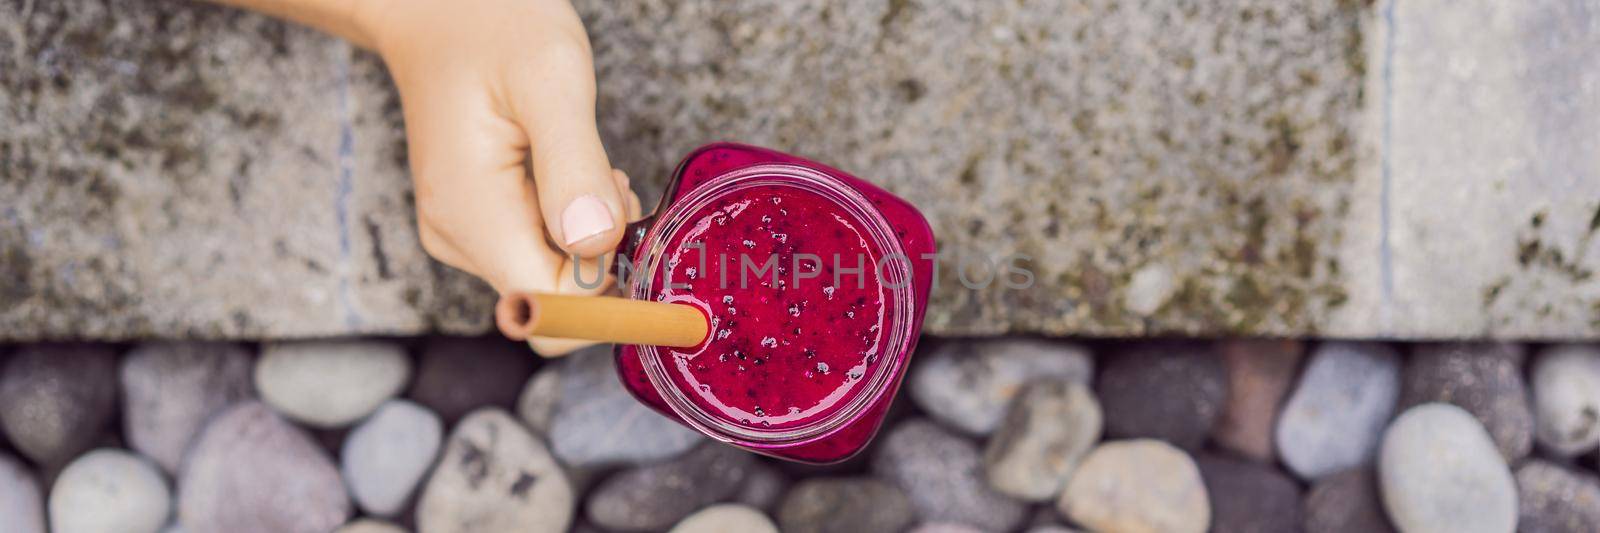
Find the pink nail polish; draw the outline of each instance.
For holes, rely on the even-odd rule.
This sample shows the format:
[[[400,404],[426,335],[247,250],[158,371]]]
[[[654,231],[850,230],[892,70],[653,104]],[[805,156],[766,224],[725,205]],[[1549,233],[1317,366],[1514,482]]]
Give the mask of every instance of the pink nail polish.
[[[611,230],[614,226],[612,214],[604,202],[594,195],[584,195],[576,198],[564,209],[562,216],[562,226],[565,237],[565,244],[570,246],[586,238]]]

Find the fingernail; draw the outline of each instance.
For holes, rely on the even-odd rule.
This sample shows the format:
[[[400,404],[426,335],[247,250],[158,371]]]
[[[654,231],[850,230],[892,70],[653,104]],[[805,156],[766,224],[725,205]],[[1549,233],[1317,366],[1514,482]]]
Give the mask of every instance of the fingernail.
[[[612,214],[604,202],[594,195],[583,195],[573,200],[564,210],[562,216],[562,224],[566,240],[565,244],[570,246],[586,238],[611,230],[614,226]]]

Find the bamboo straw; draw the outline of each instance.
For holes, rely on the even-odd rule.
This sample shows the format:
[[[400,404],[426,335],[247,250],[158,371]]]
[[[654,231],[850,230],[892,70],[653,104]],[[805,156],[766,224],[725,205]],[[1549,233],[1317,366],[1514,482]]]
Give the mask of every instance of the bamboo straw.
[[[693,347],[706,338],[708,331],[707,317],[702,311],[689,305],[652,302],[613,297],[561,295],[529,292],[503,294],[496,307],[496,322],[502,333],[513,340],[523,340],[531,336],[579,339],[616,343],[682,347]]]

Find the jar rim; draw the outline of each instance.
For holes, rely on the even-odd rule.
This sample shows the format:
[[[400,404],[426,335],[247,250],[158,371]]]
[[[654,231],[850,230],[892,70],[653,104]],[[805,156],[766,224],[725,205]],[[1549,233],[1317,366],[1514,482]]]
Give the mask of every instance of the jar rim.
[[[883,349],[863,385],[845,406],[820,419],[792,428],[760,428],[739,424],[705,411],[672,381],[656,346],[638,345],[634,350],[647,377],[670,409],[689,425],[719,440],[771,446],[785,446],[823,439],[857,419],[892,389],[899,376],[909,343],[914,340],[915,302],[909,258],[873,269],[882,279],[879,284],[894,301],[884,335]],[[882,213],[856,188],[824,172],[798,165],[775,163],[749,166],[726,172],[699,185],[681,200],[671,202],[634,249],[644,255],[629,260],[640,266],[628,282],[631,299],[650,299],[655,285],[655,272],[662,267],[666,245],[686,223],[686,217],[727,194],[754,187],[772,185],[795,187],[816,193],[842,207],[861,223],[883,257],[873,259],[875,265],[885,257],[906,257],[903,245]]]

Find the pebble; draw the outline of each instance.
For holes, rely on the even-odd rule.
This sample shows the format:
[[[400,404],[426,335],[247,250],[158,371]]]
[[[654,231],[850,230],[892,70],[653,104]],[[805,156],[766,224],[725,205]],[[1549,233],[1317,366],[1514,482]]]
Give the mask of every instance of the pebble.
[[[535,370],[538,356],[525,345],[492,336],[471,338],[451,337],[435,337],[428,340],[421,349],[416,376],[407,396],[432,410],[449,426],[468,413],[485,406],[513,408],[521,390]]]
[[[407,530],[400,526],[388,522],[371,519],[361,519],[345,524],[333,532],[336,533],[407,533]]]
[[[1503,343],[1447,343],[1418,345],[1406,361],[1403,374],[1400,409],[1431,402],[1453,403],[1474,415],[1488,430],[1503,458],[1512,463],[1527,455],[1531,449],[1535,424],[1520,366],[1525,357],[1522,345]]]
[[[1304,344],[1298,341],[1286,340],[1238,340],[1220,342],[1219,350],[1228,378],[1228,398],[1211,436],[1217,446],[1256,461],[1270,463],[1275,460],[1272,433],[1283,399],[1293,383],[1304,353]]]
[[[391,517],[401,512],[432,464],[441,446],[442,426],[438,417],[420,405],[404,400],[390,400],[353,429],[345,439],[341,453],[341,468],[344,478],[357,505],[369,514],[382,517]]]
[[[995,340],[947,341],[919,359],[910,374],[909,393],[915,403],[941,423],[970,435],[988,435],[998,427],[1011,400],[1027,381],[1056,378],[1087,384],[1092,379],[1094,363],[1089,351],[1075,344],[1036,339],[997,339]]]
[[[777,504],[788,488],[788,480],[777,469],[765,462],[753,461],[748,471],[743,485],[737,492],[736,501],[766,512],[772,510]]]
[[[911,530],[909,533],[987,533],[985,530],[973,527],[967,524],[948,522],[932,522],[922,524]]]
[[[232,404],[246,400],[252,396],[251,353],[237,344],[196,342],[159,342],[140,345],[128,353],[122,360],[120,371],[123,405],[123,428],[129,447],[154,461],[168,474],[177,473],[184,452],[208,419]]]
[[[536,433],[547,436],[562,393],[561,380],[561,373],[548,366],[534,374],[523,388],[517,400],[516,413],[525,424]]]
[[[565,531],[572,522],[576,500],[573,489],[559,465],[539,439],[527,431],[512,415],[500,408],[483,408],[462,418],[449,436],[443,455],[424,488],[415,513],[417,530],[426,533],[467,533],[483,531],[515,531],[527,533],[553,533]]]
[[[1102,423],[1100,406],[1084,385],[1064,380],[1032,382],[1016,397],[1006,417],[987,445],[984,456],[984,471],[989,484],[1003,494],[1027,501],[1040,502],[1049,500],[1059,494],[1079,460],[1099,439]]]
[[[390,342],[359,340],[275,342],[265,345],[256,363],[254,379],[263,401],[291,419],[319,428],[336,428],[348,425],[373,412],[378,406],[401,390],[409,377],[410,362],[402,346]]]
[[[844,533],[858,531],[903,531],[914,519],[910,502],[899,488],[879,480],[870,478],[815,478],[801,481],[785,496],[778,513],[778,522],[785,533]]]
[[[1211,432],[1227,398],[1227,377],[1219,357],[1197,344],[1179,343],[1153,343],[1141,345],[1108,358],[1096,382],[1095,390],[1104,411],[1105,433],[1108,438],[1150,438],[1163,440],[1186,449],[1197,449]]]
[[[1313,480],[1334,472],[1368,463],[1376,449],[1384,427],[1394,412],[1400,390],[1400,360],[1395,351],[1387,345],[1376,343],[1330,342],[1318,346],[1312,354],[1296,388],[1285,404],[1278,420],[1275,435],[1276,448],[1285,465],[1302,479]]]
[[[248,401],[227,409],[212,419],[197,437],[182,464],[178,478],[178,516],[181,527],[188,533],[272,532],[279,533],[324,533],[345,522],[351,513],[351,505],[335,465],[305,431],[289,423],[260,401]]]
[[[29,468],[14,457],[0,451],[0,517],[4,517],[4,523],[7,533],[46,533],[45,508],[38,482]]]
[[[595,525],[615,531],[660,531],[668,528],[701,507],[730,499],[743,484],[753,459],[751,454],[721,443],[707,442],[679,458],[666,462],[625,470],[601,482],[590,495],[586,515]]]
[[[0,370],[0,414],[0,427],[18,452],[47,468],[58,467],[94,444],[106,428],[114,412],[117,394],[116,355],[107,346],[84,344],[37,344],[22,347],[5,360]]]
[[[1384,510],[1376,478],[1371,467],[1362,466],[1327,475],[1318,480],[1307,494],[1304,504],[1306,515],[1305,527],[1306,533],[1344,533],[1348,532],[1391,533],[1395,531]]]
[[[1130,532],[1202,533],[1207,530],[1211,521],[1211,509],[1206,489],[1197,466],[1184,451],[1160,440],[1139,439],[1103,443],[1090,452],[1071,479],[1057,504],[1058,511],[1091,530]]]
[[[114,449],[98,449],[76,458],[58,475],[50,492],[48,505],[50,522],[55,533],[157,533],[166,525],[172,503],[171,495],[158,467],[146,459],[128,452]]]
[[[1443,403],[1429,403],[1410,408],[1395,419],[1383,437],[1378,469],[1381,492],[1388,514],[1399,530],[1409,533],[1510,533],[1515,529],[1518,515],[1517,492],[1511,475],[1487,431],[1472,415],[1459,407]]]
[[[1534,459],[1525,462],[1516,470],[1515,477],[1518,488],[1519,516],[1517,527],[1519,531],[1526,533],[1592,532],[1600,531],[1600,482],[1594,475],[1569,470],[1543,460]]]
[[[669,533],[778,533],[778,529],[769,518],[756,509],[745,505],[733,504],[720,504],[711,506],[696,512],[684,519],[671,529]]]
[[[1271,533],[1297,530],[1302,526],[1304,518],[1300,488],[1296,481],[1273,467],[1248,460],[1212,454],[1199,454],[1195,460],[1211,503],[1212,530],[1236,533]]]
[[[656,412],[631,395],[619,380],[609,346],[597,346],[569,355],[557,364],[561,389],[560,399],[550,424],[551,445],[556,455],[566,464],[578,467],[645,464],[679,456],[705,440],[702,435]]]
[[[885,436],[871,464],[872,472],[899,487],[907,496],[916,515],[923,520],[962,523],[993,531],[1009,531],[1021,525],[1026,510],[1022,504],[995,491],[983,480],[981,456],[975,444],[942,428],[928,420],[914,419],[903,422]]]
[[[1590,345],[1567,344],[1552,346],[1543,350],[1534,358],[1530,372],[1537,422],[1536,435],[1540,446],[1557,456],[1569,457],[1594,449],[1600,442],[1600,348]]]

